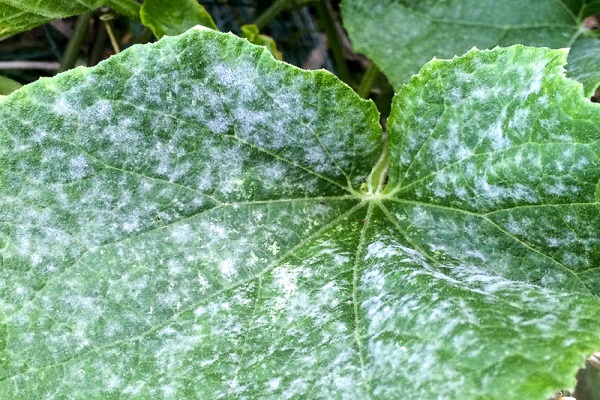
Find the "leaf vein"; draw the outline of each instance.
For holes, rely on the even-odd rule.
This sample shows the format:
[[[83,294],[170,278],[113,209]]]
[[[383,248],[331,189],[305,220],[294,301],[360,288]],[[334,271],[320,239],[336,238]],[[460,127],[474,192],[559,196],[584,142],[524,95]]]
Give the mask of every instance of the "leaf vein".
[[[86,351],[71,355],[62,360],[40,367],[30,368],[0,377],[0,382],[30,373],[34,373],[43,370],[57,366],[64,365],[73,360],[84,358],[92,354],[124,344],[134,342],[140,342],[143,338],[156,332],[174,322],[183,314],[194,310],[203,304],[207,304],[212,300],[220,295],[261,278],[270,272],[279,265],[284,260],[293,255],[294,252],[324,232],[340,223],[342,220],[355,212],[365,205],[363,201],[356,205],[332,220],[292,247],[258,273],[219,290],[211,294],[192,306],[178,311],[164,321],[145,331],[137,335],[102,346],[91,347]]]
[[[444,210],[462,213],[479,218],[493,226],[496,229],[530,251],[539,255],[543,258],[547,259],[562,269],[569,275],[576,279],[576,281],[580,283],[584,290],[590,294],[592,293],[585,283],[579,278],[575,272],[561,262],[537,249],[525,241],[519,238],[507,231],[484,214],[469,211],[446,206],[416,201],[389,198],[389,201],[406,204],[419,205],[419,206],[444,209]]]

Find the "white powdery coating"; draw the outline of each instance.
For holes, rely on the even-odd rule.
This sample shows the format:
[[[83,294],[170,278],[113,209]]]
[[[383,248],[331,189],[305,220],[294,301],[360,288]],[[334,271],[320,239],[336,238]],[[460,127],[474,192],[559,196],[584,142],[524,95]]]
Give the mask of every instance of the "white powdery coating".
[[[598,164],[597,157],[586,149],[591,138],[576,139],[576,132],[588,129],[584,116],[574,117],[575,112],[569,109],[574,100],[569,91],[561,91],[559,85],[565,70],[554,62],[557,55],[539,56],[536,62],[521,48],[498,50],[498,58],[492,63],[484,62],[485,56],[475,54],[453,61],[448,65],[432,65],[425,69],[426,78],[414,79],[413,85],[423,87],[403,90],[395,104],[397,119],[392,118],[391,129],[406,142],[391,151],[397,153],[392,160],[399,160],[400,180],[401,187],[407,187],[406,191],[420,200],[461,204],[471,210],[486,212],[501,206],[511,206],[515,204],[532,204],[559,197],[567,200],[590,201],[591,196],[584,179],[574,178],[590,174]],[[560,103],[569,104],[563,112],[554,111]],[[553,94],[551,101],[547,94],[550,89]],[[514,62],[523,56],[525,62]],[[554,163],[554,168],[548,168],[548,162]],[[479,69],[472,71],[474,64]]]
[[[580,217],[581,211],[578,207],[558,209],[552,208],[525,208],[520,211],[510,210],[485,217],[423,205],[404,208],[398,207],[394,214],[405,230],[421,244],[422,248],[429,250],[438,258],[446,256],[466,265],[476,265],[488,275],[526,282],[535,282],[549,288],[557,285],[575,290],[589,290],[573,273],[589,267],[589,260],[599,242],[594,232],[596,224],[590,225],[590,221]],[[560,216],[570,216],[570,225]],[[563,244],[560,249],[552,248],[559,243]],[[577,230],[578,235],[573,235],[572,228]],[[581,253],[580,257],[572,257],[576,253]],[[390,205],[391,209],[396,209],[396,205]]]
[[[261,397],[287,399],[317,395],[320,399],[342,395],[345,399],[364,398],[366,392],[357,383],[361,377],[353,327],[347,320],[347,302],[351,297],[348,275],[340,276],[339,271],[352,268],[352,255],[344,242],[337,239],[339,230],[325,232],[320,240],[302,247],[299,254],[310,252],[304,257],[292,257],[291,261],[280,264],[266,274],[237,287],[231,292],[224,292],[214,296],[202,296],[202,305],[194,309],[191,317],[171,322],[152,333],[141,344],[140,361],[154,366],[148,370],[139,370],[126,387],[126,391],[141,396],[159,396],[176,399],[192,390],[201,398]],[[222,383],[216,386],[205,384],[217,375]],[[183,385],[184,379],[191,379],[191,385]],[[184,377],[176,380],[167,378],[175,375]],[[98,365],[103,369],[109,365]]]
[[[42,82],[28,93],[29,107],[37,112],[12,126],[2,153],[10,155],[11,168],[1,177],[12,185],[3,199],[0,221],[11,221],[0,232],[2,261],[17,268],[0,282],[0,304],[13,329],[22,333],[23,342],[11,343],[10,361],[16,370],[13,382],[30,379],[35,370],[17,374],[26,359],[33,369],[45,363],[61,363],[79,378],[72,387],[67,380],[55,389],[67,393],[76,386],[103,386],[106,392],[81,392],[92,398],[116,392],[177,398],[185,387],[179,382],[149,382],[141,376],[131,378],[126,365],[111,372],[113,343],[125,346],[177,314],[196,309],[195,315],[203,315],[198,305],[220,291],[252,279],[277,265],[297,245],[357,203],[313,200],[309,197],[348,194],[348,180],[363,180],[379,146],[375,115],[364,116],[375,108],[351,94],[351,90],[323,73],[306,73],[274,62],[254,47],[237,53],[241,41],[232,37],[218,45],[205,38],[195,38],[193,46],[183,38],[163,41],[151,51],[142,46],[89,71],[77,70],[57,84]],[[164,326],[155,333],[165,343],[164,350],[151,352],[164,372],[175,364],[174,354],[189,352],[197,345],[194,330],[180,331],[176,326]],[[296,297],[298,287],[293,270],[279,270],[276,288],[283,296],[274,302],[294,299],[300,312],[305,297]],[[330,279],[308,297],[322,307],[340,307],[338,293],[345,290]],[[355,365],[346,356],[331,362],[332,374],[339,365],[350,365],[351,372],[339,375],[335,385],[343,386],[354,379]],[[334,267],[344,268],[350,261],[350,253],[327,248],[321,256],[329,256]],[[350,330],[335,319],[319,321],[317,309],[312,311],[318,324],[330,324],[337,331]],[[273,378],[264,386],[276,391],[292,382]],[[240,322],[215,328],[218,332],[242,332]],[[179,65],[179,60],[191,51],[197,53],[193,65]],[[98,371],[98,379],[76,370],[79,364]],[[303,389],[311,385],[299,377],[292,386]],[[221,302],[219,309],[226,310],[236,302]],[[340,108],[351,110],[345,117],[336,117]],[[246,387],[232,381],[233,392]],[[198,56],[208,62],[197,68]],[[133,353],[123,349],[124,359]],[[253,306],[241,298],[239,304]],[[119,64],[119,57],[130,58]]]
[[[26,308],[12,316],[13,328],[18,329],[35,324],[31,310],[38,310],[57,319],[72,321],[68,326],[56,325],[46,331],[33,331],[28,345],[15,352],[26,352],[40,343],[44,343],[47,355],[58,360],[73,354],[83,353],[140,335],[165,322],[166,318],[193,308],[224,288],[234,286],[242,281],[259,276],[300,239],[307,236],[332,219],[348,210],[347,202],[324,204],[308,199],[302,202],[228,206],[218,212],[213,211],[140,235],[138,240],[102,246],[90,251],[57,280],[47,284],[42,295],[27,304]],[[265,309],[274,319],[280,312],[288,312],[287,323],[309,317],[319,326],[330,325],[335,332],[350,332],[350,328],[338,326],[337,318],[325,318],[323,308],[334,309],[340,304],[340,289],[335,281],[328,281],[315,291],[299,293],[300,279],[312,283],[314,271],[300,266],[291,266],[287,263],[273,269],[273,290],[279,293]],[[193,356],[182,359],[178,355],[195,351],[206,339],[226,338],[226,333],[244,334],[244,320],[241,315],[224,324],[205,322],[197,327],[205,332],[200,336],[194,329],[181,330],[168,325],[156,331],[161,343],[151,356],[159,371],[187,370],[181,363]],[[314,249],[314,259],[307,262],[317,265],[325,258],[335,272],[350,262],[349,253],[339,250],[335,242],[326,240],[321,247]],[[194,309],[194,315],[200,318],[215,312],[227,312],[236,304],[251,309],[256,299],[236,295],[218,303],[210,303]],[[167,398],[178,398],[184,387],[178,380],[159,382]],[[157,394],[155,382],[143,388],[128,386],[128,391]],[[333,368],[354,369],[354,362],[336,361],[329,365]],[[97,369],[110,371],[110,362],[98,361]],[[116,389],[123,386],[114,376],[108,379]],[[323,340],[332,341],[336,334],[323,332]],[[263,321],[268,326],[274,321],[270,316]],[[60,299],[51,294],[61,292]],[[98,332],[98,326],[104,326],[103,332]],[[243,385],[234,390],[247,390]],[[97,267],[99,263],[104,267],[100,272]],[[102,277],[96,285],[99,271]],[[279,226],[278,221],[288,221]]]
[[[541,206],[536,208],[501,211],[493,214],[491,218],[500,226],[520,240],[546,254],[564,267],[566,274],[570,271],[577,273],[582,272],[594,265],[592,261],[600,241],[597,234],[597,219],[590,220],[589,215],[596,212],[596,206],[582,204],[569,206]],[[588,284],[590,290],[594,290],[594,284]]]
[[[464,374],[464,369],[474,367],[484,369],[496,366],[526,373],[531,373],[531,365],[512,362],[513,356],[518,358],[524,354],[539,354],[539,360],[534,358],[535,367],[546,371],[554,353],[544,352],[543,342],[552,343],[564,334],[556,329],[571,326],[572,321],[561,321],[562,316],[571,316],[573,308],[579,309],[574,319],[585,318],[571,294],[544,289],[490,274],[490,271],[466,264],[428,264],[424,255],[399,243],[394,235],[377,235],[370,243],[365,258],[366,268],[361,276],[361,292],[364,299],[361,305],[367,319],[367,364],[371,373],[379,379],[373,390],[374,396],[383,398],[402,396],[404,387],[410,387],[413,395],[427,397],[431,393],[459,393],[471,397],[484,393],[491,398],[500,398],[508,393],[512,396],[518,396],[518,388],[511,389],[504,386],[500,392],[496,387],[502,378],[488,374],[482,388],[480,379]],[[585,335],[576,340],[570,335],[567,341],[582,340]]]
[[[51,251],[69,246],[72,265],[29,301],[32,289],[16,284],[15,296],[26,305],[22,311],[8,310],[17,329],[39,328],[10,357],[27,361],[36,344],[43,343],[42,359],[64,364],[69,376],[82,376],[74,384],[83,388],[94,378],[105,393],[82,393],[91,397],[121,392],[144,397],[180,398],[192,389],[208,398],[252,397],[297,398],[306,396],[355,398],[395,396],[398,386],[420,390],[451,381],[452,391],[468,384],[458,368],[446,367],[435,378],[419,380],[441,364],[448,346],[432,335],[452,338],[458,366],[501,359],[507,354],[482,354],[479,336],[472,331],[506,319],[504,314],[491,319],[479,308],[506,309],[503,295],[510,299],[508,323],[497,328],[513,332],[516,345],[522,337],[552,338],[560,319],[543,314],[565,307],[565,298],[504,277],[513,263],[492,252],[507,243],[489,236],[479,224],[470,220],[442,221],[426,209],[415,208],[413,232],[431,230],[424,241],[433,243],[426,251],[460,259],[459,265],[433,265],[422,250],[380,236],[366,243],[364,272],[354,260],[356,244],[343,243],[347,227],[313,241],[306,239],[354,205],[293,200],[277,202],[286,196],[314,194],[352,169],[354,150],[337,135],[356,122],[349,118],[349,125],[315,123],[323,109],[282,86],[277,91],[267,85],[280,85],[280,76],[264,82],[254,63],[236,59],[206,69],[205,81],[189,87],[184,72],[164,71],[169,88],[148,85],[140,69],[129,78],[117,111],[111,101],[100,99],[87,105],[74,129],[91,128],[91,134],[75,134],[69,146],[43,146],[59,139],[41,128],[34,141],[46,149],[42,163],[65,158],[64,169],[50,176],[37,177],[39,183],[52,182],[45,191],[36,189],[7,200],[9,217],[24,209],[22,230],[10,235],[18,246],[9,250],[17,261],[54,272],[60,255]],[[509,117],[503,112],[486,126],[479,144],[461,146],[458,125],[449,126],[454,141],[444,163],[468,157],[480,150],[503,151],[513,143],[500,134]],[[492,183],[493,171],[485,165],[484,175],[468,172],[494,203],[506,195]],[[59,206],[55,216],[35,206],[47,195]],[[542,188],[551,195],[574,189],[559,180]],[[558,273],[540,277],[541,284],[555,287],[567,279]],[[44,230],[65,218],[72,220],[73,230]],[[278,111],[275,122],[257,108],[256,103]],[[225,92],[217,95],[197,88],[218,84]],[[227,377],[219,389],[205,384],[216,376]],[[190,93],[197,97],[182,106],[173,100]],[[451,173],[444,176],[443,185],[455,185],[460,179]],[[138,371],[126,361],[139,359],[149,370]],[[58,103],[67,116],[76,107],[61,99]],[[86,377],[79,364],[97,372],[97,378]],[[228,98],[235,98],[240,108],[223,107]],[[533,310],[525,319],[514,304]],[[62,321],[55,325],[31,310]],[[122,110],[141,118],[116,118]],[[42,237],[50,250],[31,244]],[[442,197],[447,195],[442,183],[433,190]],[[33,147],[16,143],[15,150],[30,151]],[[86,357],[97,348],[98,356],[87,364]],[[353,287],[352,273],[359,277],[360,288]],[[574,260],[575,252],[564,252],[563,259]],[[159,58],[147,68],[163,68]],[[452,90],[452,99],[462,96],[463,91]],[[92,75],[88,85],[102,84]],[[35,372],[25,372],[22,379],[31,379]],[[488,263],[500,267],[492,275]],[[202,141],[195,140],[196,131],[202,132]],[[573,237],[557,239],[578,243]],[[560,172],[569,166],[556,163]],[[529,90],[539,90],[534,80]],[[266,84],[264,93],[254,89]],[[219,55],[208,51],[208,59]],[[373,377],[384,377],[373,385]]]
[[[598,161],[582,146],[575,145],[562,149],[562,158],[548,163],[548,156],[543,156],[543,152],[534,145],[526,145],[512,150],[510,155],[500,155],[482,159],[461,162],[435,172],[420,185],[410,189],[421,199],[427,199],[433,194],[440,199],[460,199],[468,208],[481,211],[492,210],[504,205],[523,204],[536,204],[547,198],[560,197],[566,199],[575,199],[579,202],[591,201],[594,194],[589,192],[589,183],[573,177],[584,176],[597,167]]]

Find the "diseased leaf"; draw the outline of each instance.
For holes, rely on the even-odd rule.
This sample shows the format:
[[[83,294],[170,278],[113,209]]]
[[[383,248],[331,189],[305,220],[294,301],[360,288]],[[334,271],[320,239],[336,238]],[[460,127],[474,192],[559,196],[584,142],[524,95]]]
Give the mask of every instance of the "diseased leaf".
[[[110,6],[119,12],[131,18],[138,18],[139,9],[140,5],[133,0],[79,0],[75,1],[53,0],[46,0],[42,1],[34,0],[0,0],[0,37],[4,37],[36,27],[50,21],[84,13],[104,5]]]
[[[217,28],[211,16],[197,0],[171,0],[167,2],[160,0],[145,0],[141,8],[140,15],[143,24],[152,30],[155,36],[159,38],[165,35],[174,36],[182,33],[194,26],[201,25],[213,29]]]
[[[408,393],[416,399],[544,399],[560,388],[573,387],[576,369],[600,344],[600,301],[598,297],[598,201],[595,194],[600,175],[598,147],[600,107],[584,100],[579,85],[563,77],[564,52],[518,47],[472,52],[460,59],[430,62],[396,97],[387,134],[389,153],[384,153],[376,109],[329,73],[304,71],[274,60],[268,52],[232,35],[202,29],[127,50],[92,69],[79,69],[23,87],[0,103],[0,119],[15,122],[0,129],[0,398],[44,398],[299,398],[396,399]],[[387,188],[383,186],[388,160],[390,173]]]
[[[469,0],[450,0],[446,1],[428,0],[415,1],[407,0],[344,0],[342,4],[342,16],[355,50],[363,53],[377,63],[397,90],[431,58],[448,58],[464,53],[472,47],[487,48],[517,44],[555,48],[573,47],[573,52],[568,67],[569,73],[584,85],[586,96],[591,96],[600,83],[600,74],[597,67],[600,63],[600,52],[590,49],[600,47],[599,39],[583,28],[584,18],[600,11],[600,3],[596,0],[563,1],[559,0],[487,0],[474,3]]]
[[[385,254],[372,274],[384,278],[389,290],[369,310],[402,309],[402,304],[410,304],[403,313],[390,311],[382,330],[387,338],[379,343],[390,359],[405,354],[424,361],[426,366],[440,366],[428,379],[423,373],[385,374],[390,383],[401,379],[409,387],[421,386],[426,399],[430,390],[460,392],[468,398],[547,398],[557,388],[574,387],[574,372],[599,339],[598,262],[600,253],[598,201],[595,194],[600,174],[597,143],[600,107],[585,100],[578,84],[563,78],[567,52],[517,47],[487,51],[470,51],[466,56],[450,61],[432,61],[395,98],[388,126],[390,157],[390,177],[386,200],[381,201],[381,218],[390,225],[372,255]],[[404,288],[420,288],[417,296],[408,289],[395,292],[401,281]],[[403,271],[398,266],[401,260],[408,264]],[[407,336],[409,345],[397,345]]]

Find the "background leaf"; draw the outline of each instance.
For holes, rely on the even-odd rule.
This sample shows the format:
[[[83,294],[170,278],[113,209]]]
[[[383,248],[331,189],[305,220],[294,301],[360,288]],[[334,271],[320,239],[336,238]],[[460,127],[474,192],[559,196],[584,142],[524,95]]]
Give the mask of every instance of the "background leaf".
[[[363,53],[376,62],[397,90],[431,58],[448,58],[464,53],[472,47],[487,48],[517,44],[555,48],[573,47],[573,56],[569,61],[569,73],[584,84],[586,96],[591,96],[600,82],[600,74],[597,67],[600,63],[600,52],[591,50],[599,47],[597,35],[583,28],[583,20],[588,16],[600,11],[600,3],[596,1],[517,0],[481,1],[475,6],[467,0],[436,1],[344,0],[342,4],[342,16],[355,50]]]
[[[586,96],[593,94],[600,84],[600,68],[598,67],[600,54],[600,38],[596,35],[591,34],[578,37],[572,45],[570,50],[567,76],[571,77],[583,84]]]
[[[271,52],[276,59],[282,60],[282,53],[278,51],[275,41],[270,37],[266,35],[261,34],[257,26],[256,25],[248,24],[241,27],[242,34],[249,42],[257,45],[264,46]]]
[[[0,37],[10,36],[10,35],[27,30],[50,21],[84,13],[104,5],[110,6],[119,12],[131,18],[138,19],[139,9],[140,5],[133,0],[81,0],[73,1],[51,0],[40,1],[34,0],[0,0]]]
[[[0,95],[7,95],[23,86],[21,84],[9,78],[2,76],[0,76]]]
[[[160,0],[145,0],[140,11],[141,20],[144,25],[151,29],[155,36],[159,38],[165,35],[174,36],[182,33],[196,25],[201,25],[213,29],[217,28],[211,16],[197,0],[172,0],[167,2]]]
[[[138,1],[134,0],[104,0],[103,4],[113,9],[117,12],[134,20],[140,21],[140,9],[141,7]]]
[[[395,97],[389,130],[390,180],[383,194],[357,191],[383,151],[377,109],[327,72],[306,72],[275,61],[267,51],[231,35],[202,29],[127,50],[92,69],[79,69],[24,87],[0,102],[0,118],[16,122],[0,129],[0,397],[27,399],[49,396],[88,399],[122,395],[131,398],[398,398],[408,393],[415,398],[546,398],[562,387],[573,387],[575,371],[600,343],[600,302],[597,296],[598,229],[596,187],[600,173],[596,155],[600,110],[583,98],[580,87],[562,76],[565,52],[518,47],[471,53],[457,60],[432,62]]]

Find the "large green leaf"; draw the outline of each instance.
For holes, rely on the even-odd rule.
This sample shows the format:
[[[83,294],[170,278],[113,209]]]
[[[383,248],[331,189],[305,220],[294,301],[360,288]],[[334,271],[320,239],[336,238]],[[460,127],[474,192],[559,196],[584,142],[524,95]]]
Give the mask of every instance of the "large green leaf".
[[[572,47],[574,52],[569,60],[569,72],[573,78],[584,84],[586,95],[590,96],[600,83],[600,39],[597,34],[583,28],[583,21],[587,16],[600,11],[600,2],[596,0],[487,0],[475,2],[469,0],[343,0],[342,7],[344,23],[356,50],[365,54],[380,66],[397,90],[432,57],[447,58],[464,53],[474,46],[484,48],[522,44],[555,48]]]
[[[53,20],[80,14],[99,7],[103,5],[110,6],[119,12],[132,18],[138,18],[140,5],[134,0],[79,0],[75,1],[57,0],[0,0],[0,38],[6,36],[30,29],[34,27]]]
[[[575,372],[587,355],[600,348],[599,227],[596,189],[600,173],[598,154],[600,107],[586,102],[578,85],[562,76],[565,52],[518,47],[471,53],[457,60],[431,62],[396,97],[388,133],[389,154],[383,149],[377,110],[326,71],[309,72],[275,61],[268,52],[232,35],[203,30],[129,49],[92,69],[79,69],[23,87],[0,103],[0,136],[0,393],[2,399],[64,398],[281,399],[285,398],[414,399],[544,399],[561,387],[573,387]],[[391,176],[384,189],[388,159]]]

